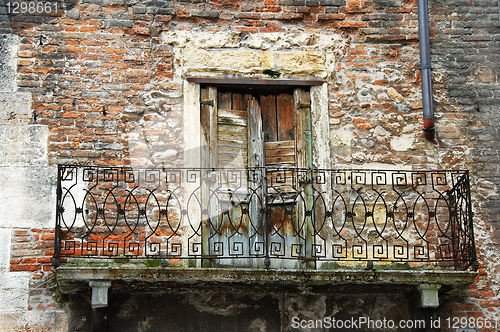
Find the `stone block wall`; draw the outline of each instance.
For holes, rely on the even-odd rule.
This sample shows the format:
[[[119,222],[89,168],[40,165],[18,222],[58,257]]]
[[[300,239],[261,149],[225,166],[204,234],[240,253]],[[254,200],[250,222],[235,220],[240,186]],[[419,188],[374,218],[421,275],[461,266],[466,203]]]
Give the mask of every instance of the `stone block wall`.
[[[188,138],[184,136],[186,76],[274,78],[307,78],[314,76],[326,81],[327,125],[323,132],[328,139],[327,157],[333,167],[410,167],[416,169],[469,169],[471,173],[475,227],[480,267],[478,280],[466,290],[444,299],[440,315],[448,317],[486,317],[492,319],[500,315],[498,267],[494,264],[500,258],[499,201],[498,115],[500,111],[500,25],[498,0],[429,0],[435,112],[439,147],[423,139],[416,1],[295,0],[227,1],[218,0],[164,1],[77,0],[64,2],[59,11],[44,15],[0,14],[0,102],[1,250],[8,258],[0,273],[3,280],[17,280],[16,285],[6,282],[1,293],[20,292],[11,304],[0,309],[7,318],[21,311],[29,322],[35,322],[30,312],[41,310],[58,315],[58,328],[64,330],[65,317],[50,286],[52,276],[49,261],[55,216],[55,167],[57,163],[146,166],[182,166]],[[12,325],[21,321],[11,318]]]
[[[0,251],[1,255],[0,278],[0,296],[2,300],[0,306],[1,330],[12,331],[30,330],[35,331],[58,331],[66,328],[65,316],[60,309],[55,309],[57,297],[54,291],[54,280],[51,261],[54,235],[52,218],[54,218],[56,173],[53,167],[48,164],[47,143],[49,131],[48,126],[33,123],[32,96],[30,92],[20,92],[17,87],[17,75],[19,47],[19,38],[14,34],[2,34],[0,38],[0,179],[1,186],[0,197]],[[42,315],[36,311],[44,308],[50,309]]]

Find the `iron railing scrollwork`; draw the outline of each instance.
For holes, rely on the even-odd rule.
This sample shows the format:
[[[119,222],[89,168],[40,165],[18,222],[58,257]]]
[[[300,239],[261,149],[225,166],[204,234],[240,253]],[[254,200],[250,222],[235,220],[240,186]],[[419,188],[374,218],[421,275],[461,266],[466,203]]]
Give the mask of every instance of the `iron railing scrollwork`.
[[[358,170],[345,169],[253,168],[243,169],[163,168],[159,169],[60,165],[58,172],[56,238],[54,257],[145,258],[160,258],[176,264],[187,261],[210,262],[218,266],[238,266],[296,268],[300,267],[329,269],[337,264],[354,264],[364,261],[381,263],[408,262],[414,265],[449,266],[459,270],[466,270],[476,261],[475,253],[469,175],[467,171]]]

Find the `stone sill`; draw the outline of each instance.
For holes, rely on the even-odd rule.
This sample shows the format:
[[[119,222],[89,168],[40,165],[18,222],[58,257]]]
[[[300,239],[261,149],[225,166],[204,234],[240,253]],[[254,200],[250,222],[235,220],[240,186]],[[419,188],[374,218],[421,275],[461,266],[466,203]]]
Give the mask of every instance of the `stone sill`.
[[[76,267],[60,266],[55,271],[58,286],[63,293],[71,293],[89,289],[89,281],[111,281],[111,288],[116,292],[140,292],[159,291],[170,292],[221,291],[225,289],[256,293],[263,292],[308,292],[318,294],[332,292],[366,291],[370,292],[410,290],[421,284],[432,284],[444,286],[442,290],[447,288],[464,287],[473,282],[478,272],[468,271],[402,270],[340,270],[328,271],[306,270],[269,270],[242,268],[237,269],[223,268],[183,268],[93,267]]]

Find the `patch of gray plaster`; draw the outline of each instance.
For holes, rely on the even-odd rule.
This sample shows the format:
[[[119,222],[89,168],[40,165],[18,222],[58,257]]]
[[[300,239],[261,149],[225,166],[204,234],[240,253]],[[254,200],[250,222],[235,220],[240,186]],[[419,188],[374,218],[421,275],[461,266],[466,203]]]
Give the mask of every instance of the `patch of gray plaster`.
[[[390,144],[391,144],[391,148],[396,151],[406,151],[412,149],[414,145],[414,139],[415,141],[414,135],[403,134],[402,136],[398,137],[393,137]]]
[[[42,314],[38,310],[28,311],[22,313],[16,312],[0,313],[0,320],[7,331],[39,331],[62,332],[66,332],[68,327],[68,320],[66,314],[62,311],[47,311]]]
[[[27,124],[31,122],[33,117],[32,102],[32,98],[30,93],[23,93],[19,92],[15,93],[9,92],[0,92],[0,123],[5,124]]]
[[[0,228],[0,273],[9,271],[10,261],[9,263],[10,253],[10,244],[11,230],[9,229]]]
[[[4,125],[0,127],[0,166],[48,165],[47,143],[49,131],[47,126],[39,125]]]
[[[9,272],[10,264],[11,228],[0,228],[0,308],[0,312],[10,312],[22,310],[26,310],[28,305],[28,292],[29,282],[31,278],[30,273],[26,272]]]
[[[57,169],[54,167],[0,167],[0,185],[2,189],[0,192],[0,227],[33,228],[49,228],[53,227],[55,219],[55,205],[57,174]]]
[[[31,276],[29,272],[5,272],[0,274],[0,282],[1,286],[0,291],[0,312],[10,311],[27,310],[28,306],[28,289]]]
[[[166,161],[174,161],[177,156],[178,152],[175,150],[167,150],[167,151],[155,153],[152,158],[153,162],[158,163],[160,163]]]
[[[17,54],[19,46],[18,40],[18,36],[12,35],[2,34],[0,37],[0,92],[15,92],[17,88],[16,80],[17,64]]]

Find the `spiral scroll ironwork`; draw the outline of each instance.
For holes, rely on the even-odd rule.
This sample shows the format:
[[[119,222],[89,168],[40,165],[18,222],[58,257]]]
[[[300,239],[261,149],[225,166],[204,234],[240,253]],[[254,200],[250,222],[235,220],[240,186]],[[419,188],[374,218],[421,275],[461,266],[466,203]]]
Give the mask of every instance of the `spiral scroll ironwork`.
[[[324,268],[328,262],[344,263],[366,261],[385,263],[402,262],[448,266],[461,270],[469,268],[475,260],[475,253],[469,175],[467,171],[347,170],[327,170],[286,168],[216,169],[186,168],[152,169],[59,165],[55,257],[160,258],[184,260],[197,259],[209,259],[221,265],[247,265],[259,267],[264,259],[280,266],[298,266],[293,264],[278,265],[277,261],[294,261],[315,268]]]

